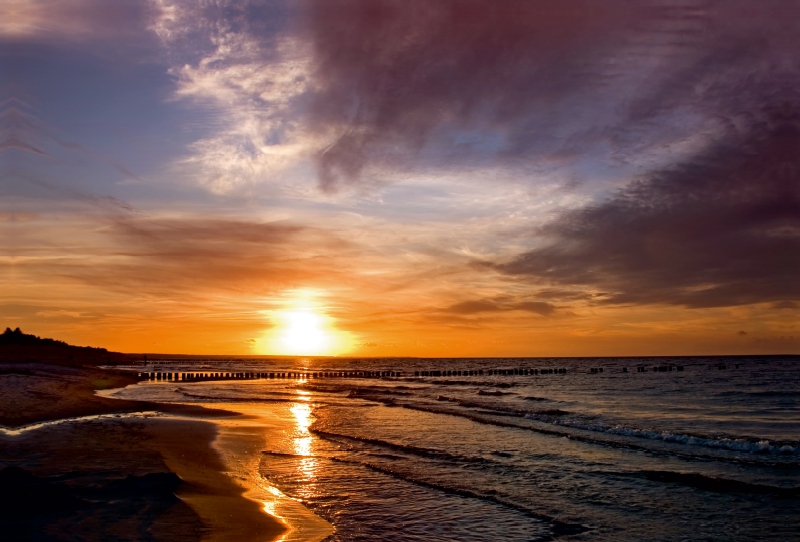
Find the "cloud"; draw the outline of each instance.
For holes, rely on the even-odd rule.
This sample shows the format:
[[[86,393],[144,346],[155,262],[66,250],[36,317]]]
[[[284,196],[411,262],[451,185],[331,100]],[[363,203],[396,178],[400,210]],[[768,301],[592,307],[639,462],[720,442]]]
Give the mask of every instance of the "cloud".
[[[135,23],[144,22],[146,14],[145,4],[134,0],[117,0],[110,2],[103,0],[71,0],[67,2],[59,0],[4,0],[0,5],[0,41],[23,41],[27,40],[48,41],[85,41],[101,38],[118,40],[130,33],[133,28],[141,27]]]
[[[543,302],[530,301],[528,302],[522,302],[513,306],[514,310],[521,310],[538,314],[542,316],[550,316],[556,311],[556,307],[549,303]]]
[[[197,140],[183,164],[200,183],[215,193],[226,195],[288,182],[287,175],[316,166],[318,186],[328,193],[343,187],[392,183],[392,172],[422,169],[475,167],[488,156],[517,159],[533,152],[557,160],[579,153],[578,146],[602,136],[599,129],[611,122],[615,103],[600,107],[599,93],[624,70],[607,62],[630,38],[638,5],[612,0],[601,4],[581,0],[567,7],[555,0],[534,3],[446,0],[413,6],[394,0],[325,0],[305,2],[188,2],[180,0],[153,0],[151,30],[160,37],[178,84],[175,96],[205,108],[215,123],[213,132]],[[593,102],[581,105],[575,96],[593,94]]]
[[[789,303],[800,300],[800,284],[796,271],[800,263],[800,103],[787,102],[763,110],[758,116],[753,110],[749,124],[685,163],[646,175],[604,202],[565,214],[538,232],[550,242],[497,267],[501,272],[561,286],[577,286],[607,292],[603,303],[659,303],[696,307],[732,306],[766,302]]]
[[[531,312],[543,316],[550,316],[555,312],[556,307],[549,303],[536,301],[514,302],[499,302],[487,300],[474,300],[457,303],[447,308],[445,312],[461,315],[467,315],[491,312],[512,311],[522,311]]]
[[[409,6],[400,0],[320,0],[309,2],[309,34],[315,48],[314,92],[310,111],[312,127],[332,140],[315,158],[321,187],[329,192],[348,185],[369,183],[387,171],[476,170],[498,162],[510,171],[524,171],[530,183],[556,170],[564,183],[588,181],[629,174],[632,168],[654,168],[685,159],[724,135],[754,103],[798,85],[795,54],[799,42],[793,21],[800,15],[799,7],[780,0],[767,0],[756,7],[750,2],[734,1],[719,5],[671,2],[597,2],[442,0]]]
[[[383,186],[413,175],[496,169],[504,170],[491,181],[536,182],[551,176],[570,186],[628,174],[632,168],[660,166],[689,156],[730,129],[730,119],[719,115],[721,103],[730,111],[753,97],[744,83],[786,71],[797,35],[777,21],[788,20],[785,2],[767,0],[756,8],[734,1],[724,7],[614,0],[599,2],[440,0],[413,5],[398,0],[218,1],[152,0],[150,29],[159,36],[177,83],[175,97],[199,106],[214,126],[190,146],[190,153],[178,164],[187,178],[218,194],[256,193],[270,188],[312,198],[310,169],[315,168],[317,185],[328,194],[348,187]]]
[[[199,107],[212,126],[210,130],[189,146],[189,153],[177,165],[179,170],[194,182],[216,194],[240,194],[288,183],[287,175],[325,143],[307,133],[302,126],[302,109],[309,91],[310,49],[304,41],[285,29],[288,8],[284,2],[206,2],[158,0],[152,3],[157,14],[149,27],[160,37],[170,64],[169,72],[176,78],[175,98]]]
[[[493,312],[502,310],[498,305],[490,301],[482,300],[478,300],[476,301],[465,301],[451,306],[446,310],[449,312],[459,314],[471,314],[485,312]]]
[[[89,287],[97,298],[121,295],[126,299],[158,298],[165,302],[193,303],[197,300],[217,296],[247,299],[304,285],[332,285],[349,271],[349,264],[344,256],[355,247],[328,231],[287,221],[266,222],[225,217],[182,216],[154,217],[117,208],[104,209],[96,212],[90,207],[84,207],[81,222],[70,216],[67,221],[48,220],[47,215],[26,226],[23,237],[14,221],[0,222],[7,231],[4,248],[17,277],[33,277],[42,284],[57,283],[60,292],[80,292],[79,284]],[[70,244],[56,243],[66,235],[71,239]]]
[[[348,247],[347,243],[322,230],[285,221],[259,222],[221,218],[149,218],[133,216],[121,216],[110,224],[105,233],[116,248],[109,256],[98,259],[107,261],[107,266],[100,265],[101,273],[97,274],[85,269],[78,270],[85,280],[97,281],[111,288],[140,289],[173,297],[180,293],[204,295],[211,291],[238,292],[282,288],[335,275],[335,271],[323,265],[324,260],[335,257],[336,252]]]
[[[35,314],[37,317],[50,318],[61,318],[65,317],[74,318],[81,318],[83,317],[82,313],[75,311],[70,311],[62,309],[58,310],[50,310],[40,311]]]
[[[443,0],[410,6],[398,0],[322,0],[310,3],[309,24],[316,60],[315,81],[318,87],[311,112],[318,129],[337,133],[334,140],[317,158],[321,187],[327,191],[357,181],[370,162],[403,169],[411,156],[413,162],[424,161],[426,144],[442,142],[449,157],[470,160],[471,154],[517,156],[537,147],[551,151],[563,146],[563,128],[559,134],[558,121],[565,121],[564,104],[575,94],[600,88],[616,70],[602,66],[604,57],[625,38],[639,6],[616,2],[538,2],[466,0]],[[544,128],[555,130],[545,136]],[[568,108],[575,114],[577,104]]]
[[[197,101],[211,103],[222,111],[220,126],[215,130],[214,134],[196,141],[190,147],[192,154],[185,159],[184,166],[199,173],[198,178],[212,192],[221,194],[251,190],[256,186],[271,181],[296,165],[313,151],[308,147],[314,143],[305,139],[299,128],[299,119],[295,117],[297,106],[296,102],[302,98],[308,85],[306,74],[308,61],[298,43],[288,40],[280,44],[276,53],[280,58],[264,59],[254,52],[245,50],[255,48],[246,38],[225,36],[224,40],[234,42],[220,44],[220,50],[210,57],[204,59],[196,66],[184,66],[172,71],[178,78],[177,97]]]

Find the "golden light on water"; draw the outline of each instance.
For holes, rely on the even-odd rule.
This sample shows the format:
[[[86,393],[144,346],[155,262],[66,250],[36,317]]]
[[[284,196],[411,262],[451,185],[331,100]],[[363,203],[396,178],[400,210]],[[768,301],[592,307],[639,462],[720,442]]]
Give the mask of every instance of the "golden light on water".
[[[297,429],[294,441],[294,454],[302,456],[311,456],[311,451],[312,437],[308,429],[311,423],[311,407],[307,404],[295,404],[290,408],[296,419]]]
[[[261,353],[279,355],[320,356],[339,355],[352,349],[354,341],[351,333],[337,329],[333,318],[326,313],[324,308],[314,300],[320,295],[316,292],[302,291],[295,293],[286,303],[287,307],[283,309],[265,311],[274,327],[261,339],[257,341],[256,347]]]
[[[310,433],[309,428],[312,422],[312,410],[311,405],[303,403],[297,403],[291,406],[291,411],[295,417],[296,425],[296,431],[293,439],[294,453],[299,456],[303,456],[298,465],[298,469],[307,483],[311,483],[316,477],[316,472],[318,467],[316,459],[313,454],[313,438]],[[314,491],[313,487],[307,486],[304,490],[310,494]]]

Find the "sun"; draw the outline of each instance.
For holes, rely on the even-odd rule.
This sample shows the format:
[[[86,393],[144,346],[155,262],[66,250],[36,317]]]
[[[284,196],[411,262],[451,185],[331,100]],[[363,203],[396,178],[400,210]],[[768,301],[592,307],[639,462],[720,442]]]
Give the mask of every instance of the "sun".
[[[283,321],[282,329],[278,337],[278,342],[282,351],[288,354],[299,355],[324,355],[331,350],[332,336],[325,328],[324,318],[310,310],[295,310],[293,311],[282,311],[278,314]]]
[[[261,353],[273,355],[321,356],[338,355],[351,350],[355,341],[353,334],[336,328],[334,319],[326,313],[326,307],[317,302],[318,293],[314,292],[302,291],[285,300],[285,308],[262,311],[273,326],[254,345],[255,349]]]

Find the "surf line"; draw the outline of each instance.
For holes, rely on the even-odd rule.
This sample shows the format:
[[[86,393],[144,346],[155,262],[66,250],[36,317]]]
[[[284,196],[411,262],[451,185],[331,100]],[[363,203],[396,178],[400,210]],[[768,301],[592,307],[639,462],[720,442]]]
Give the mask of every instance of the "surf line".
[[[164,415],[156,411],[139,411],[139,412],[103,414],[65,418],[34,423],[16,428],[11,428],[4,426],[0,426],[0,434],[13,437],[21,435],[24,433],[40,429],[45,427],[65,424],[70,423],[80,423],[90,421],[112,419],[139,418],[150,418]]]

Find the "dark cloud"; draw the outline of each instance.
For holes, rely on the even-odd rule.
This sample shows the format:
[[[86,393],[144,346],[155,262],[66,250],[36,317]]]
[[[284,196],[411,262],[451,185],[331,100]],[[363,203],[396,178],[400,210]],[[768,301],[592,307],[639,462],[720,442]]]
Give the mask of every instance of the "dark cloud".
[[[455,304],[451,306],[446,311],[457,314],[471,314],[485,312],[493,312],[502,310],[498,305],[493,302],[484,300],[479,300],[475,301],[467,301]]]
[[[601,292],[591,293],[575,289],[546,288],[536,291],[533,297],[540,299],[548,299],[564,301],[583,301],[591,299],[605,294]]]
[[[565,214],[539,232],[551,240],[550,244],[523,254],[511,262],[496,267],[504,273],[531,277],[558,285],[581,285],[587,289],[607,291],[603,303],[662,303],[695,307],[730,306],[774,301],[784,306],[800,299],[800,281],[796,272],[800,265],[800,98],[763,111],[757,118],[753,113],[749,125],[686,163],[657,172],[631,184],[606,202]]]
[[[419,151],[431,137],[449,129],[488,131],[500,134],[494,144],[510,155],[526,151],[554,107],[574,93],[605,84],[610,74],[599,63],[609,48],[620,42],[639,8],[639,3],[543,0],[535,2],[524,0],[442,0],[410,3],[399,0],[322,0],[310,2],[309,22],[317,60],[317,82],[320,90],[312,104],[312,117],[321,129],[339,131],[338,139],[318,157],[321,186],[332,190],[337,184],[356,181],[368,160],[394,161],[400,166],[409,152]],[[479,137],[475,145],[463,145],[467,157],[470,149],[488,144]],[[448,153],[460,144],[453,143]]]
[[[521,310],[538,314],[542,316],[547,316],[551,315],[555,312],[555,308],[551,303],[532,301],[524,302],[519,303],[514,306],[514,310]]]
[[[685,2],[617,1],[439,0],[410,3],[399,0],[310,0],[307,13],[317,62],[316,92],[308,112],[317,129],[334,140],[316,159],[321,187],[330,191],[343,184],[359,182],[369,165],[399,169],[477,166],[496,159],[504,164],[525,163],[543,167],[584,160],[623,163],[668,145],[734,124],[751,112],[753,104],[797,83],[797,59],[799,7],[781,0],[758,2]]]

